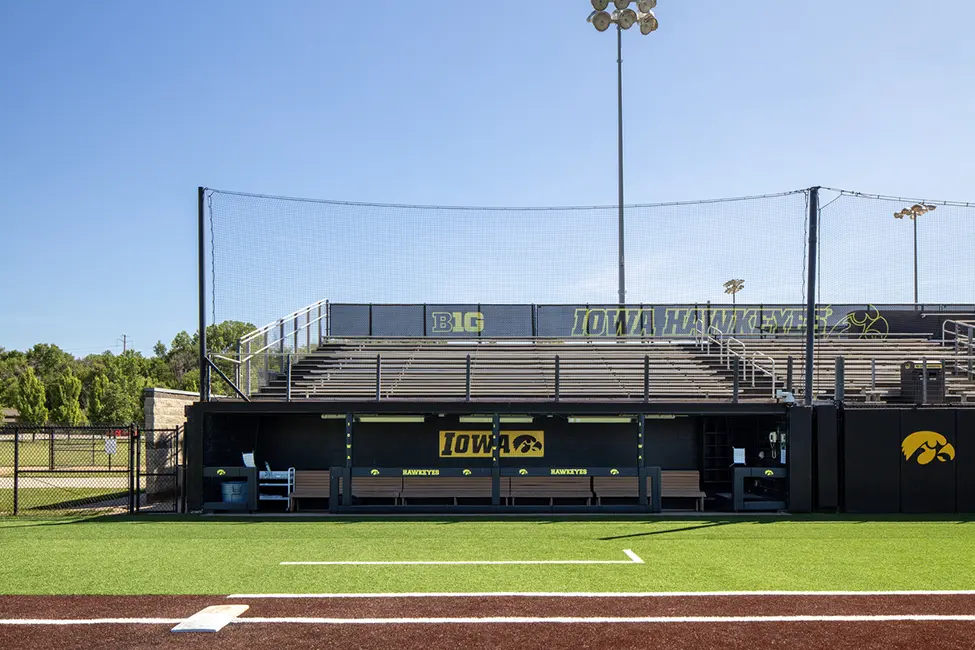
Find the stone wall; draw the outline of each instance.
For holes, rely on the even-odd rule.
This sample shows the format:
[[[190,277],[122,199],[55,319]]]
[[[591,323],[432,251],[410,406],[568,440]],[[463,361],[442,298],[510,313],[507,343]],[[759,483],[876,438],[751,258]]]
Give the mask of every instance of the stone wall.
[[[178,450],[182,448],[183,438],[183,428],[186,422],[185,407],[199,400],[199,394],[190,392],[165,389],[149,388],[144,390],[144,407],[145,425],[143,429],[145,440],[145,496],[147,504],[170,500],[179,489],[182,478]],[[179,437],[175,438],[171,432],[179,426]]]

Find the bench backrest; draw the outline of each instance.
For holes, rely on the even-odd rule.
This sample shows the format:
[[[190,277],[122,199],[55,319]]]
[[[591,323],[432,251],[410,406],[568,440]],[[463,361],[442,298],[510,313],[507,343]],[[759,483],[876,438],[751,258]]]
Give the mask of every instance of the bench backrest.
[[[542,492],[549,492],[562,490],[573,491],[586,490],[590,489],[590,476],[554,476],[542,477],[518,476],[510,478],[512,490],[525,491],[538,490]]]
[[[492,477],[424,477],[408,476],[403,479],[403,491],[413,488],[429,489],[433,488],[443,491],[445,496],[449,496],[451,491],[483,491],[490,495]]]
[[[369,476],[367,477],[355,477],[351,479],[353,494],[360,491],[367,492],[383,492],[398,493],[403,487],[403,477],[379,477]]]
[[[696,470],[669,470],[661,472],[661,496],[681,496],[700,493],[700,473]]]
[[[296,470],[294,474],[294,493],[322,493],[327,497],[330,489],[330,470]]]

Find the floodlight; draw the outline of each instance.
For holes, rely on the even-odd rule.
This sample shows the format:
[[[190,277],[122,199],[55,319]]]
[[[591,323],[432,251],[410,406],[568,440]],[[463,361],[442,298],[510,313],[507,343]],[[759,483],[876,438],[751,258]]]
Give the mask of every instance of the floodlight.
[[[623,10],[627,8],[632,0],[613,0],[615,7],[619,10]]]
[[[621,28],[625,30],[633,26],[637,20],[637,13],[631,9],[627,8],[619,12],[618,23]]]
[[[595,11],[599,12],[600,11],[604,11],[608,6],[610,0],[591,0],[591,3]]]
[[[919,204],[916,204],[909,209],[916,214],[923,214],[928,211],[924,206]]]
[[[926,205],[924,207],[930,212],[936,210],[937,206],[933,205]]]
[[[606,31],[610,25],[612,21],[610,14],[605,11],[598,11],[591,17],[590,21],[597,30],[601,32]]]
[[[657,6],[657,0],[637,0],[637,7],[639,11],[643,13],[648,13]]]
[[[659,28],[659,23],[652,11],[648,11],[639,15],[640,30],[643,35],[648,35]]]

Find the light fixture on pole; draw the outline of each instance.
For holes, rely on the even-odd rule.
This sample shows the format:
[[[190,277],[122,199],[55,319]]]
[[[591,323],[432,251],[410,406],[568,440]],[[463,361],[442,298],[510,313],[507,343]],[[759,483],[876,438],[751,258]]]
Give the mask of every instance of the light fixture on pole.
[[[937,206],[933,205],[927,205],[919,203],[895,213],[893,218],[900,219],[907,217],[913,221],[913,230],[914,294],[914,303],[915,307],[919,304],[918,289],[918,251],[917,228],[917,218],[922,215],[935,210]]]
[[[737,293],[743,290],[744,286],[744,279],[732,279],[723,284],[726,294],[732,295],[733,301],[733,314],[734,332],[737,333],[737,320],[736,297]]]
[[[615,10],[611,13],[607,12],[610,0],[590,0],[594,11],[589,16],[588,20],[600,32],[606,31],[612,23],[617,25],[618,74],[618,164],[619,168],[618,191],[619,214],[618,219],[618,253],[619,269],[618,298],[620,306],[625,304],[624,203],[623,166],[623,122],[622,99],[622,31],[638,24],[642,35],[648,35],[659,29],[659,23],[653,12],[658,0],[636,0],[636,11],[629,7],[635,0],[612,0]]]

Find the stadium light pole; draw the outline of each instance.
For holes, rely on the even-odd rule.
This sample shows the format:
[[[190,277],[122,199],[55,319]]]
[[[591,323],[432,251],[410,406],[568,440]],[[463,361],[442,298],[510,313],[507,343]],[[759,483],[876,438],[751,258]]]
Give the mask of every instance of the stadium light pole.
[[[744,279],[733,279],[724,283],[723,285],[726,294],[732,295],[733,301],[733,313],[734,333],[737,333],[737,321],[736,298],[737,293],[744,289]]]
[[[622,31],[638,24],[643,35],[648,35],[657,30],[659,24],[652,10],[656,7],[657,0],[636,0],[637,12],[629,7],[635,0],[613,0],[615,11],[608,13],[609,0],[590,0],[593,10],[587,20],[600,32],[606,31],[612,23],[617,26],[618,76],[618,168],[619,172],[618,185],[618,248],[619,268],[618,297],[620,305],[625,305],[625,260],[624,237],[623,127],[622,80]]]
[[[909,208],[905,208],[899,212],[894,213],[894,218],[901,219],[908,217],[913,221],[913,252],[914,274],[914,304],[916,308],[919,304],[918,285],[918,250],[917,227],[917,218],[922,215],[935,210],[937,206],[931,205],[915,204]]]

